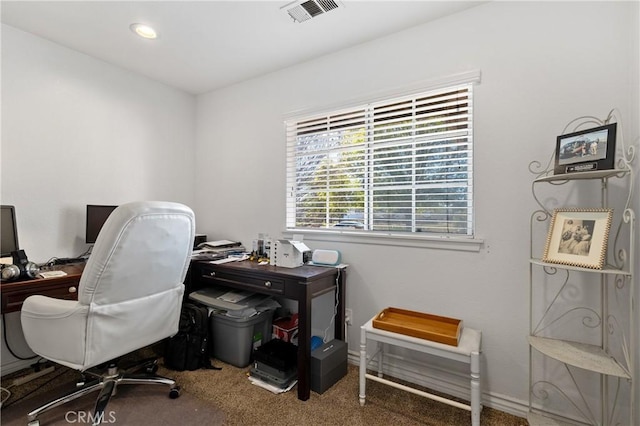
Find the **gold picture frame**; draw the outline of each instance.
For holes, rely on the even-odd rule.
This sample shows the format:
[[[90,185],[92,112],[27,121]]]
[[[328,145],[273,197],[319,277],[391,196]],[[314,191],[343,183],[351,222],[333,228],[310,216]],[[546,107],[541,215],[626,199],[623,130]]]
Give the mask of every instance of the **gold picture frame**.
[[[551,220],[542,261],[546,262],[593,269],[603,269],[607,253],[608,238],[613,214],[613,209],[579,209],[555,209]]]

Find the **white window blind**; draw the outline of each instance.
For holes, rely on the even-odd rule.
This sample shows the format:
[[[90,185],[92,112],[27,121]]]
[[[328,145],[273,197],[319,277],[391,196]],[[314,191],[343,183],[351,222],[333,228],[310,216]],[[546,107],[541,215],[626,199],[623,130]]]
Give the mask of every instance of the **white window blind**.
[[[288,229],[356,229],[364,232],[407,233],[428,233],[432,235],[473,235],[472,84],[456,86],[368,104],[286,122],[287,148],[287,208],[286,217]]]

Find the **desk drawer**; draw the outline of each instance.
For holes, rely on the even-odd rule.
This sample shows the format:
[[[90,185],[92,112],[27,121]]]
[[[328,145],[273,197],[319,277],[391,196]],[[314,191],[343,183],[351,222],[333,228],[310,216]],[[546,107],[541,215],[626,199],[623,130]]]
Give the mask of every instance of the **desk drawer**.
[[[3,287],[2,295],[2,313],[19,311],[25,299],[30,296],[35,294],[42,295],[58,299],[77,300],[77,293],[78,279],[72,280],[58,281],[46,284],[46,280],[37,280],[29,281],[33,285],[27,286],[16,286],[7,291]]]
[[[283,295],[285,290],[285,285],[284,280],[280,279],[252,277],[240,274],[236,274],[203,268],[201,275],[204,282],[209,282],[218,285],[229,286],[257,292],[267,294]]]

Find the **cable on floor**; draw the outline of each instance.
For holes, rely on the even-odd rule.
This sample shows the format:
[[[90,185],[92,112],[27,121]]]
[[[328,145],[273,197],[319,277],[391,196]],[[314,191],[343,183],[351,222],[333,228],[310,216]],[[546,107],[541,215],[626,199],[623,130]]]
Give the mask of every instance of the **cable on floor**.
[[[5,393],[5,392],[7,393],[6,397],[2,397],[2,398],[0,401],[0,407],[1,409],[4,404],[4,402],[8,400],[11,396],[12,394],[10,390],[8,388],[0,387],[0,392]]]
[[[6,406],[3,403],[2,408],[4,408],[14,404],[19,401],[31,395],[54,380],[66,373],[68,371],[65,369],[60,369],[60,372],[56,375],[52,377],[47,381],[36,387],[31,391],[23,395],[19,398],[8,403]]]

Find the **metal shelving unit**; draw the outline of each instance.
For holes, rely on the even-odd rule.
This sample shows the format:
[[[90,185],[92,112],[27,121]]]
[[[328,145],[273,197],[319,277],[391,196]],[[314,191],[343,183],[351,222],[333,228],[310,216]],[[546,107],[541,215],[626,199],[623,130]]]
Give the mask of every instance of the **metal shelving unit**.
[[[625,151],[616,169],[573,173],[564,175],[553,175],[550,167],[538,173],[534,169],[541,164],[533,161],[529,170],[538,175],[532,182],[532,193],[540,208],[531,214],[530,304],[529,357],[529,411],[528,420],[531,425],[589,424],[598,425],[637,424],[637,407],[632,407],[637,385],[634,381],[634,362],[638,343],[634,341],[635,337],[634,312],[634,273],[633,269],[634,249],[635,215],[630,206],[633,189],[633,172],[631,165],[634,155],[633,149]],[[558,189],[550,186],[565,186],[570,191],[575,189],[574,181],[592,181],[600,184],[600,207],[614,209],[614,225],[610,234],[606,265],[601,269],[591,269],[543,262],[539,257],[542,252],[539,235],[546,235],[553,211],[544,204],[553,204],[554,200],[541,201],[542,185],[555,193]],[[615,179],[615,189],[625,188],[627,202],[609,204],[610,182]]]

